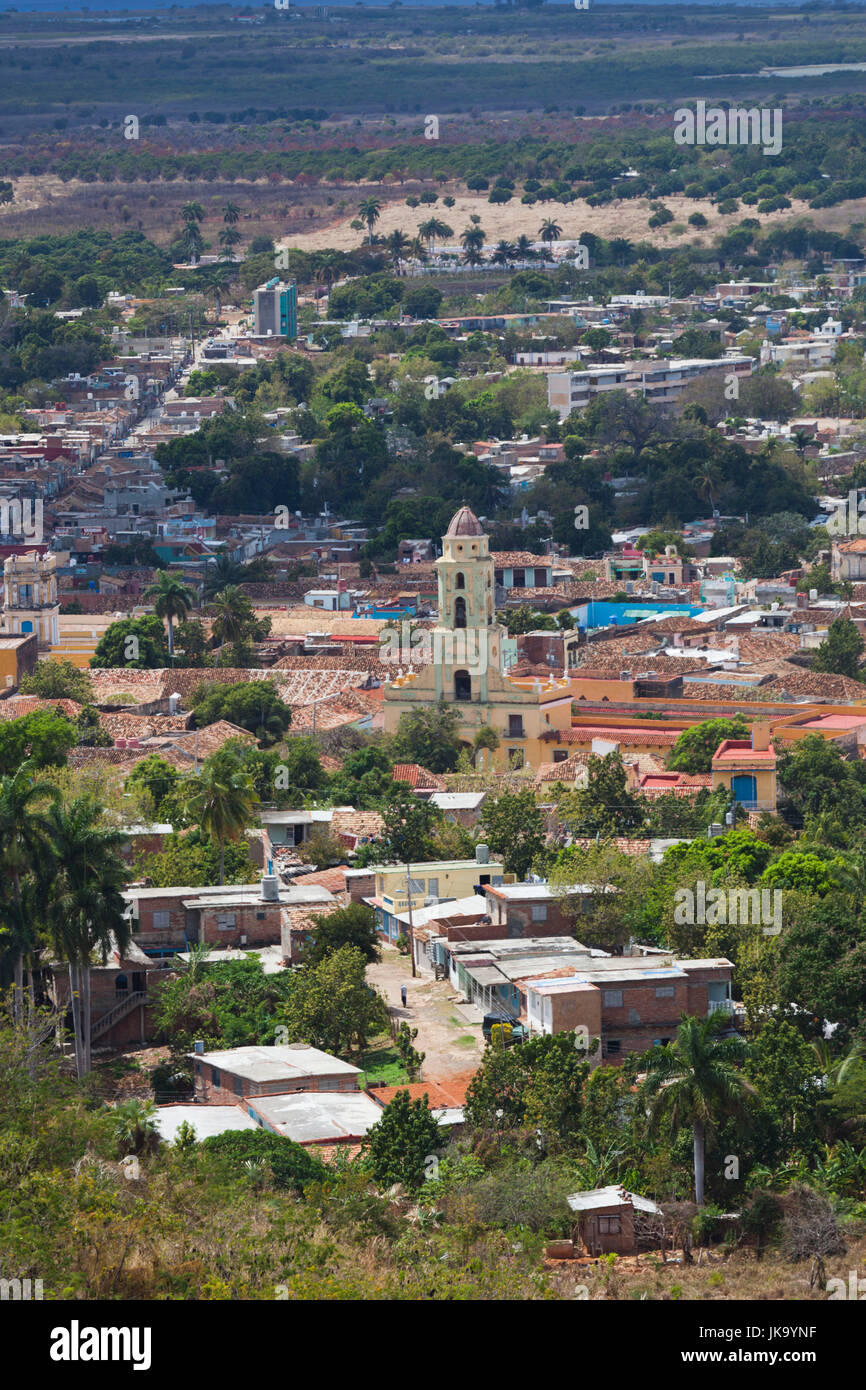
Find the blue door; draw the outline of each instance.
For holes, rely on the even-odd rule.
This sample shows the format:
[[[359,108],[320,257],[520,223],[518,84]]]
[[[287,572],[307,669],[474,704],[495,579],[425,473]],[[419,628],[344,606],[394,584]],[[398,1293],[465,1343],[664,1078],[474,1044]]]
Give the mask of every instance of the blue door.
[[[740,774],[732,777],[732,792],[737,802],[746,808],[754,808],[757,800],[756,779],[753,775],[745,774]]]

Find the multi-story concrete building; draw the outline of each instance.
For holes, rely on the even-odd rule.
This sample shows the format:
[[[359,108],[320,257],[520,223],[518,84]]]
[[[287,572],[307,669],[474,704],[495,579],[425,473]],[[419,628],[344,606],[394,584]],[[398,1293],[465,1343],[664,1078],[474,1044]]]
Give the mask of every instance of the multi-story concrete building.
[[[297,335],[297,292],[295,283],[284,283],[276,277],[254,291],[253,300],[254,337],[280,337],[294,339]]]
[[[593,366],[578,372],[548,373],[548,405],[564,420],[572,410],[585,408],[596,395],[615,390],[625,390],[631,394],[639,394],[662,405],[668,405],[679,399],[689,382],[699,377],[710,374],[734,375],[738,378],[751,375],[755,363],[753,358],[742,354],[731,354],[722,358],[700,359],[656,359],[626,363],[614,366]]]

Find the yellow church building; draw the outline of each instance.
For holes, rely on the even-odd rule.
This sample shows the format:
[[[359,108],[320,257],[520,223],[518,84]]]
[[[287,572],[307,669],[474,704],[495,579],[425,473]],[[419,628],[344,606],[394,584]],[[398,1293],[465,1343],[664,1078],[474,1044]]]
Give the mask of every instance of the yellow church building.
[[[480,755],[498,770],[550,763],[552,743],[542,735],[571,728],[572,685],[569,678],[511,678],[501,668],[506,629],[496,621],[494,605],[494,563],[489,551],[489,540],[473,512],[465,505],[454,516],[443,539],[443,554],[437,561],[439,620],[427,635],[432,647],[432,661],[395,679],[385,687],[385,731],[393,734],[403,713],[441,701],[459,713],[461,738],[470,747],[478,731],[488,724],[500,740],[496,751]]]

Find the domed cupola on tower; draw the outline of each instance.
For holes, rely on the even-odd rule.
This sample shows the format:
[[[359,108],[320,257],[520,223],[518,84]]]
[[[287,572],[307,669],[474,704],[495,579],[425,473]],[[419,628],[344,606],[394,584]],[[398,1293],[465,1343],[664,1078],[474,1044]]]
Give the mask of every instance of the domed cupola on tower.
[[[489,551],[489,540],[472,510],[464,505],[455,513],[442,540],[443,554],[437,562],[439,607],[439,626],[453,630],[486,628],[495,623],[494,596],[494,566]]]

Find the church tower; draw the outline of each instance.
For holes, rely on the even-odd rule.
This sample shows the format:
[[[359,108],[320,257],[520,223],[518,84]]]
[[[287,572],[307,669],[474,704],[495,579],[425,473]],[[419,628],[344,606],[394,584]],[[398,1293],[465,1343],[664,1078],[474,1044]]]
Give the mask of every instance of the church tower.
[[[59,644],[58,618],[59,604],[57,597],[56,558],[53,553],[41,554],[35,551],[24,554],[12,554],[5,560],[3,568],[3,629],[8,633],[36,633],[41,650]]]
[[[500,667],[503,632],[495,617],[494,596],[494,563],[489,551],[489,540],[471,509],[463,505],[454,516],[443,539],[443,554],[436,562],[438,581],[439,623],[433,630],[437,699],[477,702],[486,702],[488,698],[488,670]]]

